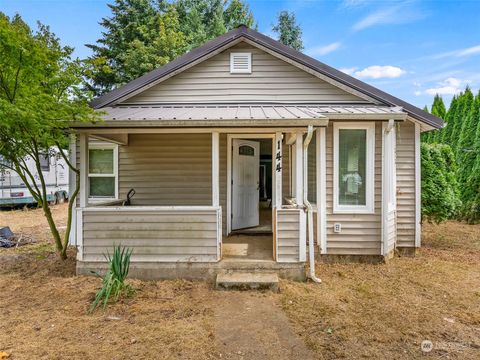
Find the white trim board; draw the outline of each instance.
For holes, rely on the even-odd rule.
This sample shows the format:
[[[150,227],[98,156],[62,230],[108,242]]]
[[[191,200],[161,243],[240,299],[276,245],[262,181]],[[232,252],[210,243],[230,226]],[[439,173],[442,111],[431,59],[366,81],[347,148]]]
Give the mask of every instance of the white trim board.
[[[316,132],[316,150],[317,162],[316,166],[317,186],[317,241],[320,248],[320,254],[327,254],[327,241],[326,200],[326,128],[319,128]]]
[[[415,123],[415,247],[421,247],[421,147],[420,149],[421,142],[420,135],[421,131],[419,123]]]

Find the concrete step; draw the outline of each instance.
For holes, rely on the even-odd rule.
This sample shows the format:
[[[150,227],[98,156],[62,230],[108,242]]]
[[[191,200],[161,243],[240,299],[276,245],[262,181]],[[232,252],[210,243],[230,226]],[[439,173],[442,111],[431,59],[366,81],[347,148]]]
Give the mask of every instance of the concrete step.
[[[263,272],[251,272],[231,271],[233,272],[218,273],[216,279],[216,288],[227,290],[227,289],[242,290],[254,289],[261,290],[265,289],[269,290],[278,291],[278,285],[279,281],[277,273]]]

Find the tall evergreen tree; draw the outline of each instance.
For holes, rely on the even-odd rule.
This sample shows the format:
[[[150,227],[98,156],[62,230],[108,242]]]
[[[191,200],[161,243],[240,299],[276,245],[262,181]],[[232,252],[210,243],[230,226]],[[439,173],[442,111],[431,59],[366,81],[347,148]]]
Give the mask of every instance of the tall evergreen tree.
[[[451,101],[450,105],[445,118],[446,124],[444,128],[440,130],[439,136],[438,137],[438,141],[439,143],[443,143],[450,144],[451,136],[454,125],[456,110],[458,106],[458,97],[454,96]]]
[[[97,40],[97,44],[87,44],[93,51],[93,55],[86,60],[87,67],[86,74],[89,79],[88,84],[95,94],[99,95],[142,75],[147,72],[174,59],[185,51],[186,47],[185,36],[180,30],[179,19],[175,7],[163,1],[147,0],[115,0],[113,4],[108,5],[112,12],[112,16],[104,18],[100,23],[105,30],[101,39]]]
[[[432,105],[431,114],[438,117],[442,119],[446,119],[446,108],[442,98],[440,95],[436,94]]]
[[[476,147],[479,135],[477,131],[480,120],[480,90],[472,105],[472,106],[463,123],[461,131],[457,157],[459,166],[458,177],[460,184],[462,184],[462,200],[466,206],[464,209],[464,213],[469,213],[471,206],[471,199],[475,197],[478,190],[474,180],[472,184],[472,180],[475,176],[473,173],[477,160],[480,156]]]
[[[466,189],[464,193],[465,202],[463,206],[464,218],[470,223],[476,223],[480,222],[480,105],[476,100],[476,111],[475,109],[477,126],[474,145],[473,146],[473,153],[475,156],[474,164],[465,184]]]
[[[100,23],[105,29],[97,43],[86,45],[93,50],[93,54],[85,61],[86,69],[87,87],[99,95],[140,76],[147,72],[167,63],[186,52],[201,45],[207,41],[224,33],[241,24],[253,27],[254,19],[247,5],[241,0],[178,0],[171,2],[164,0],[114,0],[113,4],[109,4],[112,13],[112,17],[104,18]]]
[[[254,25],[254,18],[247,4],[240,0],[178,0],[174,3],[180,16],[181,30],[187,36],[188,49],[192,49],[201,45],[207,41],[235,28],[241,24],[251,27]]]
[[[250,28],[257,28],[254,24],[254,19],[253,15],[250,10],[248,5],[242,0],[231,0],[227,5],[223,14],[224,18],[224,24],[227,31],[233,30],[240,25],[244,25]]]
[[[446,108],[444,103],[442,97],[437,94],[436,94],[432,105],[431,112],[434,115],[440,118],[445,120],[446,116]],[[440,135],[440,130],[436,130],[428,132],[428,142],[432,143],[437,142],[441,142],[439,138],[440,138],[441,134]]]
[[[285,45],[289,46],[296,50],[300,51],[304,49],[302,38],[302,32],[301,27],[297,24],[295,14],[292,12],[285,11],[281,11],[278,16],[277,20],[277,24],[272,27],[272,31],[276,32],[278,35],[278,40]]]
[[[474,99],[474,95],[469,87],[467,87],[464,92],[462,92],[458,98],[458,106],[455,110],[455,116],[454,125],[452,129],[450,140],[449,144],[453,149],[458,159],[461,131],[462,132],[463,125],[467,118],[473,104]]]

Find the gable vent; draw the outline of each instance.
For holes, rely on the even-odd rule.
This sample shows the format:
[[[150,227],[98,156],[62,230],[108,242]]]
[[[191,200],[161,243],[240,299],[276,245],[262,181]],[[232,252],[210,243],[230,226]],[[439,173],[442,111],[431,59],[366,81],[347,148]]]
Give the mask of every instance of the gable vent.
[[[251,53],[230,53],[230,72],[233,73],[251,73]]]

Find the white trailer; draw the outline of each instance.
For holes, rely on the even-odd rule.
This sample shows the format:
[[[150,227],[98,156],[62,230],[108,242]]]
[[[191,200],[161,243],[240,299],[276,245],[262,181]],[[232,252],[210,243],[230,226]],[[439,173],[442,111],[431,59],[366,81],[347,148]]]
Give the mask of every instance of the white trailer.
[[[69,171],[68,166],[65,161],[60,155],[58,149],[52,148],[46,156],[41,158],[41,170],[46,183],[48,201],[54,203],[62,202],[68,199],[69,189]],[[26,185],[17,173],[1,165],[6,164],[6,160],[0,156],[0,207],[8,207],[22,205],[35,204],[36,202]],[[35,163],[32,158],[27,158],[25,161],[30,172],[34,175],[37,186],[41,186]]]

